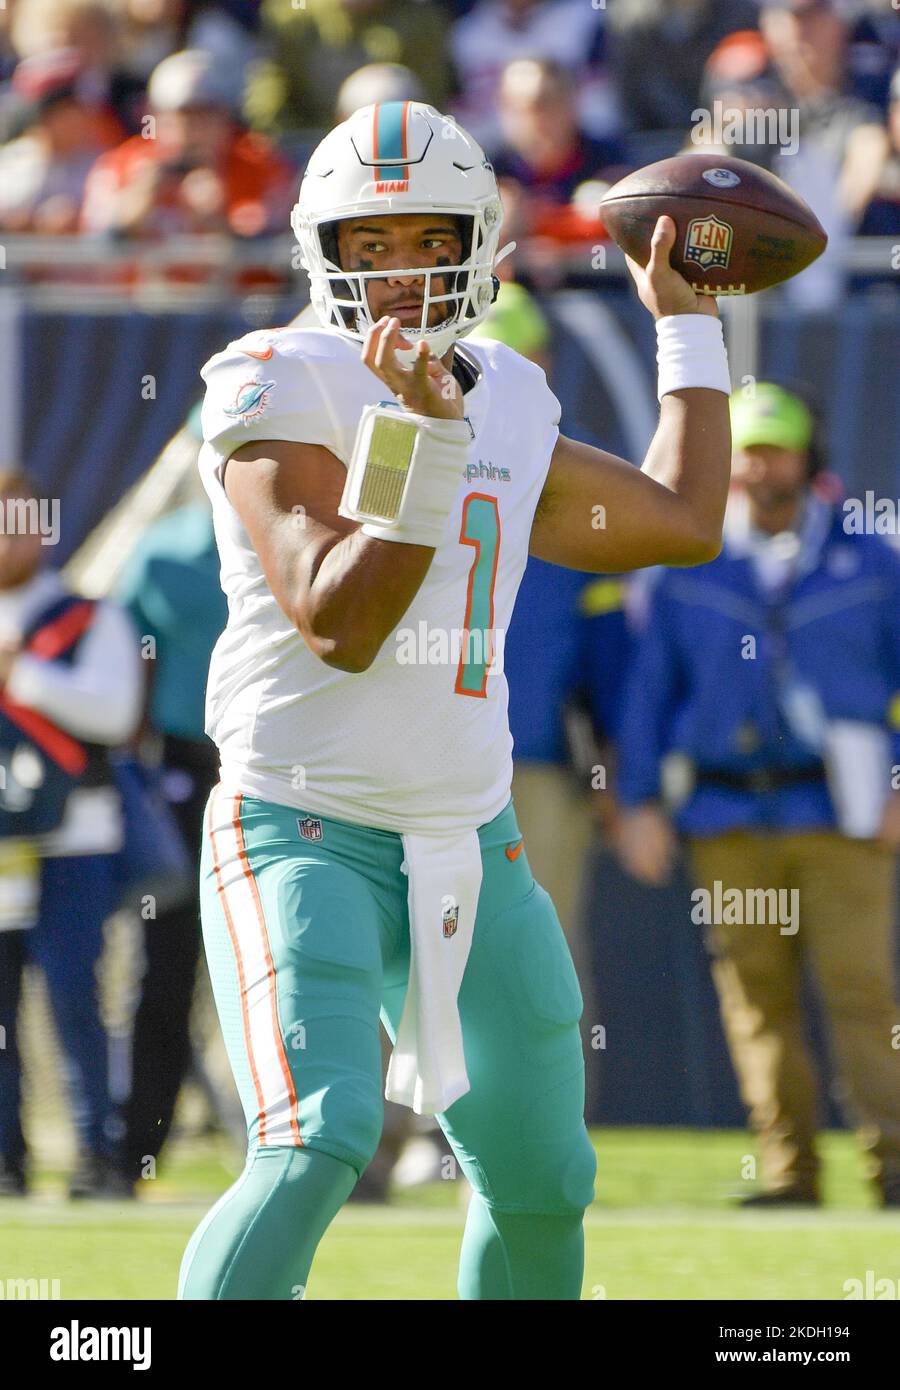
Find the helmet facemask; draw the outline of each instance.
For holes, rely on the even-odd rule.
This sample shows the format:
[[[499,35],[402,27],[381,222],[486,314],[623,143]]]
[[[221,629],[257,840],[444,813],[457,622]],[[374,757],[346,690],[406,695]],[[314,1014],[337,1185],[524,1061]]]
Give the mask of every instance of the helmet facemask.
[[[497,283],[493,274],[501,217],[499,199],[477,208],[403,207],[402,214],[371,208],[379,216],[421,213],[452,217],[460,229],[463,256],[457,265],[349,271],[339,265],[337,223],[343,220],[358,220],[371,210],[362,207],[344,218],[331,218],[296,228],[309,273],[311,298],[318,317],[345,334],[363,341],[374,321],[368,300],[368,282],[374,279],[413,278],[419,282],[414,293],[422,295],[422,314],[418,326],[401,325],[402,336],[413,345],[410,351],[400,350],[396,355],[403,365],[410,365],[419,341],[426,341],[434,357],[441,358],[457,339],[469,333],[485,316],[496,295]],[[446,307],[439,323],[429,326],[432,306]]]

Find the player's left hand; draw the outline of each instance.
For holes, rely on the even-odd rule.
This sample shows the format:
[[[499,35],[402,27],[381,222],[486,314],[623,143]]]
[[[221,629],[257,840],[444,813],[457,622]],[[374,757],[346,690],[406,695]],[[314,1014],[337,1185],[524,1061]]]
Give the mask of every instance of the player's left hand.
[[[677,232],[676,225],[672,217],[664,216],[658,219],[652,238],[650,260],[645,268],[626,255],[626,262],[641,301],[655,319],[670,315],[696,313],[719,316],[716,297],[698,294],[684,277],[670,266],[669,257]]]
[[[432,356],[426,342],[420,341],[416,346],[401,336],[399,320],[385,316],[373,325],[366,336],[362,352],[362,360],[391,390],[406,410],[412,413],[438,418],[464,419],[463,397],[459,383],[440,361]],[[412,367],[405,367],[396,359],[397,350],[410,350],[415,347],[416,355]]]

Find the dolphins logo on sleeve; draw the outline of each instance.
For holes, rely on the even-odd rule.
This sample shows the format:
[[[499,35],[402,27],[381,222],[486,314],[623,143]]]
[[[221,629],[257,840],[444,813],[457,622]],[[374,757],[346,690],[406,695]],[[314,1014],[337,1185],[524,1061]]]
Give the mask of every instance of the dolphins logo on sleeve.
[[[239,419],[246,423],[261,416],[267,408],[270,393],[276,384],[273,380],[266,381],[250,380],[240,386],[233,405],[229,407],[224,407],[224,413],[231,418]]]

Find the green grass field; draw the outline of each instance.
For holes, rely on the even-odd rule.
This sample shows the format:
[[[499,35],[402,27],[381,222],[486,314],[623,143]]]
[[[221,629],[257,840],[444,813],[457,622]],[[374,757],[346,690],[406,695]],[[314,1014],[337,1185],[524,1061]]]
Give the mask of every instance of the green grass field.
[[[819,1211],[746,1212],[735,1209],[733,1199],[751,1188],[740,1176],[750,1146],[744,1133],[659,1130],[598,1130],[593,1133],[599,1164],[597,1200],[586,1218],[587,1252],[584,1299],[843,1299],[845,1279],[900,1279],[900,1212],[878,1212],[862,1176],[862,1163],[851,1135],[831,1134],[823,1138],[826,1207]],[[25,1201],[0,1200],[0,1277],[59,1278],[62,1299],[172,1299],[183,1249],[197,1221],[234,1177],[241,1163],[227,1140],[193,1140],[173,1143],[166,1166],[135,1203],[67,1203],[61,1171],[40,1172],[34,1196]],[[351,1204],[344,1208],[322,1241],[307,1289],[309,1300],[454,1299],[457,1254],[465,1215],[463,1180],[439,1182],[401,1194],[390,1206]]]

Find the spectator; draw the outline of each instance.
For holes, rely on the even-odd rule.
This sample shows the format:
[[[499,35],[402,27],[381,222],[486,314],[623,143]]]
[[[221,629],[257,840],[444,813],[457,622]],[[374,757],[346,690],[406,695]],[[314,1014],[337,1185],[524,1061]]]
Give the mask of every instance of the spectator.
[[[294,173],[267,139],[236,124],[232,106],[233,92],[230,74],[208,54],[190,49],[167,57],[154,71],[148,89],[153,122],[147,139],[137,135],[99,159],[88,178],[82,226],[87,230],[134,238],[149,238],[182,233],[219,232],[246,237],[283,230],[294,191]]]
[[[757,27],[757,0],[617,0],[609,6],[609,58],[612,74],[618,88],[627,126],[640,131],[685,130],[696,106],[705,62],[715,47],[728,34]]]
[[[11,75],[16,65],[17,57],[10,35],[10,21],[12,10],[7,7],[0,7],[0,83],[4,83]]]
[[[850,93],[865,102],[885,111],[888,104],[892,71],[900,61],[900,9],[890,0],[870,0],[863,13],[856,16],[851,29],[847,62]]]
[[[887,122],[889,144],[880,173],[875,194],[865,210],[859,231],[863,235],[900,237],[900,66],[893,76]],[[898,283],[896,267],[892,267],[894,284]]]
[[[81,60],[77,94],[84,101],[105,111],[108,124],[105,143],[110,144],[137,129],[144,84],[127,73],[120,65],[118,48],[120,33],[118,18],[110,7],[101,0],[17,0],[11,23],[11,37],[21,59],[65,48],[75,48]]]
[[[368,64],[352,73],[343,82],[339,91],[334,116],[335,122],[342,122],[350,117],[356,110],[368,105],[396,101],[412,100],[421,101],[426,99],[420,80],[410,69],[396,63],[374,63]]]
[[[219,563],[209,507],[205,499],[167,514],[146,532],[119,583],[118,598],[129,611],[142,640],[154,638],[156,659],[149,663],[152,681],[148,722],[162,737],[163,791],[176,816],[195,865],[199,863],[204,806],[218,775],[218,753],[204,732],[204,695],[210,654],[228,614],[219,582]],[[191,1060],[189,1022],[200,947],[199,878],[195,870],[189,896],[159,909],[156,919],[144,921],[146,967],[132,1033],[132,1088],[125,1110],[124,1173],[131,1184],[142,1176],[147,1159],[159,1155],[170,1129],[178,1094]]]
[[[575,92],[580,124],[592,135],[602,137],[617,134],[621,123],[618,105],[607,68],[605,42],[605,17],[602,9],[576,0],[478,0],[472,11],[454,25],[451,35],[451,51],[461,95],[453,107],[458,120],[491,153],[504,138],[497,111],[499,85],[504,68],[516,58],[538,58],[558,63],[564,69]]]
[[[725,1030],[742,1093],[761,1146],[763,1192],[746,1200],[754,1204],[818,1203],[817,1096],[804,1036],[801,990],[803,966],[811,966],[833,1037],[837,1066],[856,1117],[877,1195],[884,1206],[900,1206],[900,1099],[892,1041],[898,1021],[894,992],[895,851],[900,844],[900,794],[889,789],[900,746],[893,710],[900,685],[900,557],[877,535],[859,534],[810,482],[821,461],[815,423],[803,400],[773,384],[758,383],[753,398],[739,395],[733,401],[734,474],[740,490],[729,507],[722,555],[698,570],[660,572],[627,684],[620,727],[620,849],[626,869],[646,883],[665,883],[675,858],[675,839],[660,801],[662,756],[678,752],[693,766],[693,786],[676,817],[687,839],[695,880],[709,896],[696,921],[705,923]]]
[[[772,169],[810,203],[829,235],[829,245],[824,255],[802,275],[785,287],[785,294],[794,305],[827,308],[835,302],[844,284],[843,259],[847,238],[852,234],[874,192],[884,160],[887,139],[880,112],[847,93],[846,67],[849,27],[830,0],[785,0],[762,5],[759,24],[786,95],[786,105],[796,108],[799,118],[799,152],[780,150]]]
[[[118,0],[118,8],[121,18],[122,39],[120,49],[124,68],[145,87],[155,67],[171,54],[190,45],[186,35],[188,10],[185,0]]]
[[[444,111],[448,98],[447,48],[447,19],[441,5],[433,0],[310,0],[302,7],[293,7],[280,0],[263,0],[263,32],[272,53],[268,61],[261,63],[249,81],[246,111],[253,126],[277,134],[326,130],[333,122],[335,95],[344,81],[359,68],[372,63],[402,64],[416,74],[428,101]]]
[[[258,44],[255,34],[258,28],[259,12],[258,0],[113,0],[121,16],[122,37],[120,47],[123,68],[145,86],[154,68],[168,55],[186,48],[207,50],[231,72],[237,100],[242,92],[248,65],[257,54]]]
[[[85,103],[77,94],[81,62],[78,52],[71,49],[34,55],[18,64],[12,81],[13,94],[20,103],[18,119],[24,133],[0,148],[0,228],[8,232],[67,233],[77,229],[86,180],[93,163],[111,143],[106,137],[107,123],[98,117],[97,109]]]
[[[758,30],[745,30],[729,35],[718,44],[706,62],[698,110],[693,114],[690,135],[691,145],[712,149],[770,168],[777,154],[779,143],[799,134],[791,129],[782,89],[773,71],[767,45]],[[727,131],[730,138],[728,145],[716,142],[717,134]],[[717,122],[714,118],[717,111],[721,119]]]
[[[0,931],[0,1021],[7,1043],[0,1051],[0,1194],[21,1195],[27,1187],[26,1145],[21,1123],[21,1064],[16,1027],[22,974],[27,961],[41,966],[64,1055],[81,1156],[69,1189],[72,1197],[123,1195],[116,1165],[117,1120],[109,1093],[107,1040],[99,1014],[95,971],[103,946],[103,923],[115,907],[118,891],[116,856],[123,838],[121,802],[108,759],[108,749],[132,736],[140,717],[142,682],[136,638],[126,617],[114,604],[85,602],[68,589],[57,574],[43,567],[43,539],[52,538],[52,516],[28,477],[10,470],[0,476],[0,503],[5,521],[0,546],[0,835],[4,863],[0,881],[0,906],[6,930]]]
[[[618,139],[599,139],[589,136],[578,125],[576,103],[567,72],[556,62],[522,58],[511,63],[503,72],[499,92],[499,107],[505,142],[492,158],[507,213],[515,209],[515,226],[509,235],[560,238],[567,236],[573,199],[579,186],[593,179],[610,184],[626,172],[624,150]],[[602,236],[602,226],[596,221],[581,229],[584,239]]]

